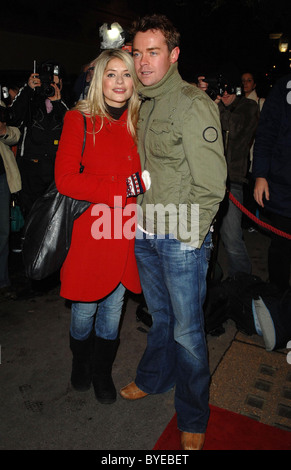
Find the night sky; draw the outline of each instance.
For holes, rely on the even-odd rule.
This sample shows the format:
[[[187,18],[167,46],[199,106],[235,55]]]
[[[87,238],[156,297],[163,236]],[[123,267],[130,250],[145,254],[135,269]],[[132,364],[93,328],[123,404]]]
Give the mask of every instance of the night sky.
[[[181,52],[179,62],[179,68],[182,75],[186,80],[193,81],[196,74],[202,72],[214,74],[227,64],[232,64],[240,73],[247,70],[254,71],[264,86],[267,76],[269,81],[289,72],[289,53],[283,54],[278,52],[278,41],[269,39],[269,33],[283,33],[291,38],[291,0],[207,0],[198,2],[191,0],[145,0],[141,1],[125,0],[52,0],[35,5],[31,4],[25,0],[7,2],[1,12],[1,29],[23,33],[76,41],[84,45],[84,64],[86,60],[86,49],[93,44],[97,44],[99,37],[98,30],[102,23],[118,21],[124,29],[128,28],[134,18],[147,13],[164,13],[175,23],[181,34]],[[1,64],[0,70],[4,70]]]

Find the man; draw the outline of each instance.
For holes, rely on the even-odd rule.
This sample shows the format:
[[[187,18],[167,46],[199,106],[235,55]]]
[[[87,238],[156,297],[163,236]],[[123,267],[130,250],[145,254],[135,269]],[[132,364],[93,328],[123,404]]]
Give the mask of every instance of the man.
[[[37,198],[44,194],[50,184],[54,179],[54,164],[57,149],[62,130],[64,115],[68,109],[66,104],[62,101],[62,82],[59,67],[52,64],[44,63],[40,74],[36,73],[31,74],[26,85],[20,91],[9,108],[12,113],[13,124],[22,130],[22,139],[18,146],[17,157],[22,180],[22,190],[20,194],[20,203],[24,216],[26,216]]]
[[[138,125],[139,151],[143,170],[148,170],[151,180],[150,189],[144,194],[141,203],[140,231],[136,240],[136,254],[143,291],[149,311],[153,318],[153,324],[148,334],[148,344],[137,370],[136,380],[120,391],[122,397],[131,400],[139,399],[149,394],[165,392],[175,386],[175,402],[183,450],[202,449],[209,415],[208,395],[209,383],[209,374],[202,308],[206,289],[206,276],[211,246],[210,226],[225,192],[226,169],[217,107],[206,94],[182,80],[177,68],[179,53],[179,34],[169,20],[160,14],[144,18],[135,24],[133,46],[133,55],[143,101]]]
[[[255,180],[254,196],[257,203],[267,210],[272,226],[291,235],[291,157],[290,153],[291,133],[291,75],[289,74],[278,81],[266,100],[261,114],[255,142],[253,173]],[[290,288],[291,241],[287,238],[272,233],[268,256],[269,281],[277,286],[279,290],[284,291]]]
[[[258,105],[252,100],[250,100],[243,96],[237,96],[234,91],[235,79],[228,78],[228,87],[224,92],[218,103],[224,140],[225,153],[228,169],[228,177],[229,189],[233,196],[243,205],[243,186],[247,181],[250,151],[258,121]],[[226,198],[221,208],[221,212],[222,220],[220,230],[220,235],[226,251],[228,259],[228,276],[232,277],[238,272],[250,274],[252,270],[252,266],[243,237],[242,226],[242,213],[233,202]]]
[[[77,101],[84,99],[86,99],[94,71],[96,58],[89,63],[85,65],[83,70],[76,80],[74,87],[74,92],[76,100]]]

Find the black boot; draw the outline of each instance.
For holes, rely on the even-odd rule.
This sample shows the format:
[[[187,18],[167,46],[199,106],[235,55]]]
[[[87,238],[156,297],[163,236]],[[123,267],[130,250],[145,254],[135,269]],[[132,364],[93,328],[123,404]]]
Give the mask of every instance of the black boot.
[[[94,337],[93,369],[92,380],[96,398],[101,404],[110,404],[116,401],[116,390],[111,375],[113,363],[114,362],[119,344],[119,337],[115,340],[109,340],[98,337]]]
[[[83,341],[77,340],[70,335],[70,347],[73,354],[72,366],[71,381],[73,388],[79,391],[85,391],[89,389],[91,384],[92,374],[92,337],[90,334],[89,338]]]

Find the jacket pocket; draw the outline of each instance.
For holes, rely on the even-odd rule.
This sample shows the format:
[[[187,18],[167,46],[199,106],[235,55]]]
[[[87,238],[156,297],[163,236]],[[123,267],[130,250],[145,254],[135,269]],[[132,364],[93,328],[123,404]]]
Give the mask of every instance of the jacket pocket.
[[[154,120],[151,125],[149,129],[149,148],[150,152],[153,156],[160,157],[158,156],[164,157],[168,156],[171,152],[171,148],[174,144],[173,133],[173,123],[169,121],[164,121]]]

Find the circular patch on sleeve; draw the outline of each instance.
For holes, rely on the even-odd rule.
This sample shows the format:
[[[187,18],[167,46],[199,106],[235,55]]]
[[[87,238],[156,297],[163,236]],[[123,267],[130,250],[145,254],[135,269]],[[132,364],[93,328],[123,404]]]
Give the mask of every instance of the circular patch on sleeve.
[[[213,127],[207,127],[203,132],[203,137],[205,141],[212,143],[216,141],[218,137],[218,134],[217,129],[216,129]]]

